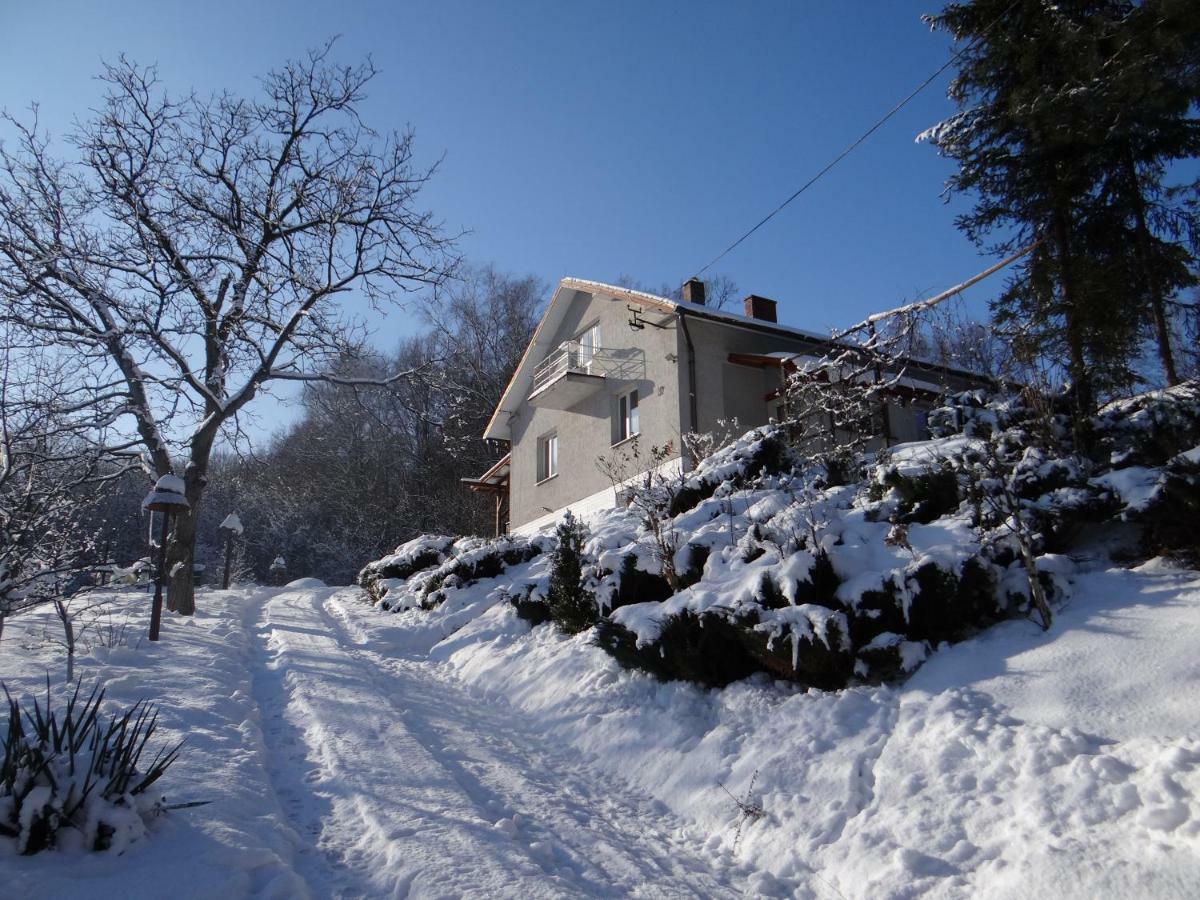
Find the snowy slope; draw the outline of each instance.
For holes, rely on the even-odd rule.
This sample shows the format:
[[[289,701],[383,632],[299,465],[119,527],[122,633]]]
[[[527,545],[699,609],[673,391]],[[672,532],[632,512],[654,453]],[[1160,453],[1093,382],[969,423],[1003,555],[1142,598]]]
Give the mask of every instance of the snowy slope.
[[[706,850],[734,852],[758,871],[752,885],[761,894],[861,897],[1196,896],[1200,888],[1200,672],[1194,644],[1200,629],[1200,576],[1153,563],[1134,571],[1101,569],[1084,573],[1050,634],[1025,621],[1010,621],[960,645],[940,649],[903,688],[864,687],[835,692],[807,691],[760,677],[714,691],[625,671],[584,637],[564,638],[548,624],[531,630],[501,603],[433,649],[430,657],[452,669],[462,681],[542,725],[551,741],[577,748],[586,764],[619,776],[707,833]],[[377,628],[385,644],[398,618],[346,606],[368,644]],[[741,798],[752,782],[766,816],[747,822],[718,782]]]
[[[0,879],[7,897],[237,897],[430,896],[1193,897],[1200,885],[1200,675],[1194,644],[1200,629],[1200,576],[1152,562],[1136,570],[1098,569],[1080,574],[1071,600],[1048,635],[1027,621],[1010,621],[962,644],[938,650],[906,685],[817,692],[758,676],[715,691],[626,671],[584,637],[564,638],[548,625],[531,629],[481,581],[473,620],[440,641],[430,631],[428,613],[381,614],[352,589],[337,591],[308,583],[281,589],[202,593],[194,619],[168,619],[162,644],[84,650],[77,669],[86,679],[103,671],[115,702],[153,696],[163,704],[164,741],[187,735],[189,749],[162,782],[170,800],[212,799],[211,806],[172,813],[123,856],[53,852],[22,859],[0,849]],[[0,675],[11,690],[36,691],[47,670],[61,689],[62,657],[39,639],[41,622],[18,618],[0,646]],[[146,594],[114,594],[114,615],[145,625]],[[718,783],[766,814],[747,819]]]

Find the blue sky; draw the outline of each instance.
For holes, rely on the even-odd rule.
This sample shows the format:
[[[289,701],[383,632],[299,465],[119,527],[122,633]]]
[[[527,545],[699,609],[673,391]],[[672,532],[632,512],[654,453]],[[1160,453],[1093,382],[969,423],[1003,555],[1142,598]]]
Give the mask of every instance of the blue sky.
[[[937,0],[882,2],[441,2],[348,3],[127,0],[121,4],[0,1],[0,104],[12,111],[38,99],[44,122],[59,134],[96,99],[99,62],[125,52],[140,62],[157,62],[168,86],[252,92],[256,74],[339,33],[338,57],[351,62],[370,52],[381,71],[368,99],[367,119],[378,128],[414,126],[418,157],[445,161],[423,199],[453,230],[470,229],[460,244],[468,258],[553,281],[565,275],[611,281],[624,273],[648,285],[682,281],[782,200],[946,59],[949,43],[919,20]],[[849,324],[867,313],[952,285],[988,264],[952,226],[956,205],[945,205],[940,191],[951,166],[913,136],[952,110],[944,95],[949,71],[817,185],[717,266],[743,289],[779,300],[781,321],[815,330]],[[376,342],[389,346],[412,318],[392,315],[379,329]],[[980,310],[999,280],[975,288],[971,305]]]

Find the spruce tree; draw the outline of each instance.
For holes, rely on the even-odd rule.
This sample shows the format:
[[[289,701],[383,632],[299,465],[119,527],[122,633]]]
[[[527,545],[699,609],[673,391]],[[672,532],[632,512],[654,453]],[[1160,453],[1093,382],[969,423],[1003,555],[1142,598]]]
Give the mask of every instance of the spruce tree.
[[[1118,16],[1098,16],[1093,20],[1094,40],[1100,51],[1093,79],[1092,143],[1102,162],[1103,178],[1098,198],[1116,245],[1127,257],[1127,299],[1145,308],[1166,382],[1173,385],[1180,381],[1171,341],[1170,297],[1196,282],[1193,268],[1200,241],[1200,227],[1195,208],[1196,184],[1176,186],[1165,183],[1172,164],[1200,155],[1200,123],[1193,114],[1200,97],[1200,7],[1192,0],[1152,0],[1139,4],[1121,4]]]
[[[598,617],[593,595],[583,587],[583,545],[586,538],[584,525],[568,510],[556,530],[557,545],[552,558],[547,603],[552,618],[564,633],[574,634],[584,631],[596,624]]]
[[[1039,239],[993,306],[996,317],[1028,352],[1062,360],[1074,388],[1078,422],[1094,409],[1097,394],[1130,387],[1138,376],[1133,367],[1145,323],[1152,322],[1167,378],[1174,379],[1165,298],[1190,281],[1190,255],[1162,235],[1164,224],[1185,232],[1186,217],[1165,214],[1163,176],[1169,162],[1194,155],[1195,126],[1187,117],[1195,96],[1194,11],[1171,0],[1136,5],[1125,0],[973,0],[951,4],[928,21],[963,45],[958,73],[949,90],[960,111],[924,135],[960,167],[949,181],[950,191],[975,195],[975,208],[958,219],[959,226],[979,246],[1002,253]],[[1168,21],[1172,39],[1159,45],[1156,34]],[[1144,91],[1156,94],[1154,103],[1140,104]]]

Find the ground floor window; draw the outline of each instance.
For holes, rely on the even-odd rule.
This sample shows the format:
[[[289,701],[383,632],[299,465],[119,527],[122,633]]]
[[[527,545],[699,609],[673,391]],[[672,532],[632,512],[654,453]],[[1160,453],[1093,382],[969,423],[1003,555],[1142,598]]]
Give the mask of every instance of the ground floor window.
[[[640,433],[640,416],[639,395],[637,389],[621,395],[617,398],[617,404],[613,443],[618,443]]]
[[[556,432],[552,432],[538,439],[538,457],[537,480],[541,481],[556,476],[558,472],[558,441]]]

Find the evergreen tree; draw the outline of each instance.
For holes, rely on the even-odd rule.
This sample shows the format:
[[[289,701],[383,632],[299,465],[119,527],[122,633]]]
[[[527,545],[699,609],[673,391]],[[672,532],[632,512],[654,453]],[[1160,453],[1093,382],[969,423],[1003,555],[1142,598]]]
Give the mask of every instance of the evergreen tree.
[[[547,603],[552,618],[565,633],[574,634],[584,631],[596,624],[598,617],[593,596],[582,585],[583,545],[586,535],[585,527],[568,511],[555,530],[558,543],[553,556]]]
[[[928,21],[965,45],[950,93],[960,111],[924,135],[960,167],[949,181],[950,190],[975,194],[975,208],[957,223],[978,245],[1004,253],[1036,239],[1041,241],[1014,274],[993,307],[998,323],[1009,328],[1025,350],[1061,359],[1074,387],[1079,422],[1093,409],[1097,394],[1129,386],[1138,378],[1133,366],[1145,322],[1153,321],[1166,376],[1173,379],[1164,298],[1189,281],[1188,254],[1161,236],[1163,226],[1186,231],[1182,203],[1174,220],[1166,212],[1163,176],[1169,162],[1195,154],[1195,125],[1187,117],[1195,92],[1194,13],[1172,0],[1136,5],[1125,0],[973,0],[951,4]],[[1159,48],[1154,35],[1169,20],[1172,39]],[[1155,92],[1156,102],[1139,107],[1141,93]]]
[[[1109,281],[1111,288],[1125,289],[1128,300],[1146,309],[1158,355],[1167,383],[1176,385],[1180,379],[1171,342],[1171,327],[1168,304],[1172,295],[1197,282],[1191,268],[1200,245],[1200,229],[1195,208],[1196,184],[1176,188],[1165,183],[1170,164],[1200,155],[1200,122],[1192,115],[1200,96],[1200,6],[1189,0],[1152,0],[1139,4],[1120,4],[1120,16],[1098,16],[1093,20],[1094,40],[1099,50],[1091,122],[1094,146],[1102,161],[1103,179],[1098,200],[1111,225],[1112,246],[1130,258],[1124,267],[1127,282]]]

